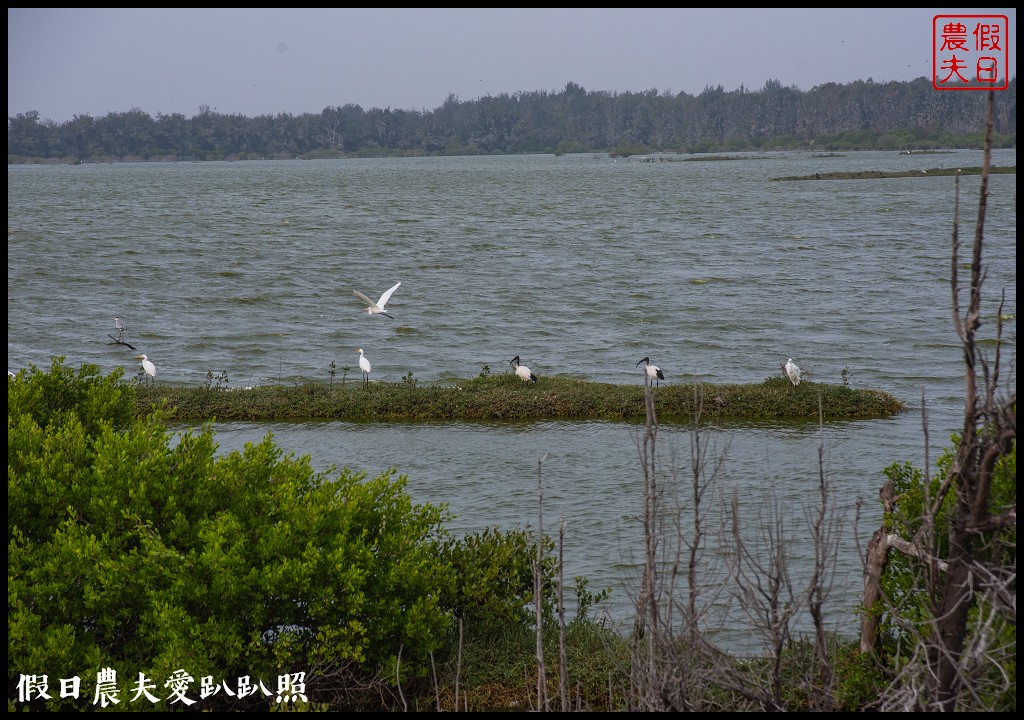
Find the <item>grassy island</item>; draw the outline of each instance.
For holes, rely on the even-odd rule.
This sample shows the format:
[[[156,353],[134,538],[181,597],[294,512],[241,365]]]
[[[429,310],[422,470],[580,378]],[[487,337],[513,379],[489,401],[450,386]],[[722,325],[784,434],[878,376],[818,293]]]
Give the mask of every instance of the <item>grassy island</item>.
[[[779,177],[770,179],[774,181],[821,180],[863,179],[922,177],[928,176],[981,175],[981,167],[966,167],[962,168],[934,168],[926,170],[909,170],[893,172],[874,170],[864,171],[816,173],[808,175]],[[1016,166],[999,166],[990,168],[990,174],[1016,174]]]
[[[361,381],[262,386],[244,389],[161,385],[137,387],[137,411],[142,414],[163,406],[173,421],[231,420],[258,421],[328,419],[355,421],[438,420],[470,420],[641,419],[645,418],[644,386],[600,383],[565,377],[542,377],[535,383],[525,383],[512,374],[484,375],[468,381],[423,385],[410,376],[399,382],[373,382],[365,384]],[[805,381],[794,387],[786,378],[769,378],[759,384],[673,384],[652,388],[657,416],[663,420],[687,420],[693,416],[696,404],[701,401],[704,418],[743,419],[818,418],[819,401],[825,420],[890,417],[903,411],[904,404],[888,393]]]

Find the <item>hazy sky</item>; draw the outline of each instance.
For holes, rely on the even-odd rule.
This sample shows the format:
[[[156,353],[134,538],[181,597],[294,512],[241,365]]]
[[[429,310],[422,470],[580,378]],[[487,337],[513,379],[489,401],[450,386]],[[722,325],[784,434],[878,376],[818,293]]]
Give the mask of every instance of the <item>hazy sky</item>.
[[[138,108],[150,115],[179,113],[192,118],[204,104],[220,114],[262,115],[318,113],[325,108],[345,105],[410,110],[434,110],[452,93],[462,101],[503,93],[560,91],[571,81],[588,91],[680,93],[698,94],[706,87],[761,89],[769,79],[804,90],[829,82],[908,80],[932,76],[932,20],[935,14],[999,14],[1009,16],[1009,78],[1016,75],[1016,10],[1012,8],[870,9],[346,9],[8,9],[8,116],[37,110],[42,118],[62,123],[78,115],[103,116]]]

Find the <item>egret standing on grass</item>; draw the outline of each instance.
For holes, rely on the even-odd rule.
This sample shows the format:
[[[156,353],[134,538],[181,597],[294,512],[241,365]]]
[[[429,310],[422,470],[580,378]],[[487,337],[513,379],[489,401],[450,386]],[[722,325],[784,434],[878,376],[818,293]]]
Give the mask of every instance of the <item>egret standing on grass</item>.
[[[154,363],[149,360],[146,354],[140,354],[135,357],[142,360],[142,366],[146,374],[152,378],[155,384],[156,369]]]
[[[640,363],[646,363],[645,370],[647,378],[651,381],[657,382],[665,378],[662,370],[658,366],[650,364],[649,357],[645,357],[637,363],[636,367],[639,367]]]
[[[801,369],[794,363],[792,358],[790,358],[779,368],[783,369],[789,379],[794,386],[799,385],[801,378]]]
[[[515,374],[524,381],[531,381],[535,383],[537,382],[537,378],[528,367],[521,365],[519,356],[517,355],[509,362],[515,369]]]
[[[362,348],[356,348],[360,356],[359,361],[359,365],[364,377],[364,384],[368,382],[368,378],[372,368],[370,362],[365,356]]]
[[[378,314],[394,319],[392,316],[385,311],[385,306],[393,293],[401,284],[400,281],[382,294],[379,300],[375,303],[362,293],[357,290],[353,290],[354,295],[367,304],[367,307],[363,309],[371,316]]]

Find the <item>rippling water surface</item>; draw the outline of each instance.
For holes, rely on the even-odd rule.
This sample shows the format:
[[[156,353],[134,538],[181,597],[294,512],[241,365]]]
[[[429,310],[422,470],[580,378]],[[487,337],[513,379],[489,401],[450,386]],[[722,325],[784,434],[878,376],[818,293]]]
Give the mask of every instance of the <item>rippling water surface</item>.
[[[399,381],[410,372],[422,384],[504,371],[515,354],[538,375],[565,375],[603,382],[642,382],[635,362],[648,355],[670,382],[759,383],[790,356],[820,382],[875,388],[893,393],[911,408],[896,419],[839,423],[742,424],[718,428],[707,438],[725,462],[714,502],[727,503],[735,489],[752,525],[771,498],[791,512],[787,528],[798,533],[817,497],[818,451],[845,519],[833,608],[840,626],[849,627],[861,580],[852,520],[857,499],[864,498],[859,538],[870,536],[883,468],[896,461],[925,462],[920,398],[927,399],[931,461],[961,423],[962,376],[949,287],[954,181],[949,177],[772,183],[771,178],[849,170],[898,170],[981,165],[980,151],[941,154],[853,153],[845,155],[773,154],[719,162],[668,156],[648,162],[591,155],[8,167],[8,367],[48,366],[53,356],[136,374],[134,354],[109,340],[115,313],[128,321],[127,340],[157,363],[158,382],[202,385],[209,372],[228,375],[230,387],[329,380],[330,362],[338,367],[334,382],[359,380],[356,346],[364,348],[376,381]],[[635,425],[603,422],[474,424],[218,423],[220,449],[227,453],[272,432],[282,449],[309,457],[318,469],[347,467],[373,474],[395,467],[417,501],[449,504],[458,531],[536,526],[538,463],[543,456],[544,528],[554,533],[564,517],[567,572],[614,591],[606,610],[617,620],[629,616],[636,577],[641,482]],[[999,293],[1005,290],[1009,351],[1016,355],[1016,175],[994,175],[986,224],[986,333],[992,334]],[[685,481],[690,458],[690,428],[664,426],[658,446]],[[961,241],[973,239],[979,178],[961,177]],[[401,280],[388,306],[395,320],[363,314],[353,288],[375,298]],[[798,568],[809,548],[800,540],[789,550]],[[996,151],[995,164],[1016,165],[1015,151]]]

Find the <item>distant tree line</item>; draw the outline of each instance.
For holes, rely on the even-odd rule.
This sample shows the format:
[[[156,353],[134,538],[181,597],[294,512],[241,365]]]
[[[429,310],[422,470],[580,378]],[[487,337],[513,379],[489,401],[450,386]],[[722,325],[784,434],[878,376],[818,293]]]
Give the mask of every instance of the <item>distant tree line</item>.
[[[924,77],[908,82],[824,84],[805,92],[771,79],[758,91],[707,86],[700,94],[590,91],[570,81],[561,92],[540,91],[507,93],[462,102],[452,93],[435,110],[364,109],[356,104],[324,108],[319,114],[242,116],[216,113],[204,104],[191,119],[180,113],[150,115],[137,108],[96,118],[85,113],[63,123],[42,119],[35,110],[8,118],[8,163],[51,161],[55,162],[255,159],[595,152],[623,155],[656,152],[707,152],[798,149],[827,151],[861,149],[920,150],[947,147],[981,147],[986,110],[985,92],[935,90]],[[1016,78],[1011,79],[1007,90],[996,93],[993,147],[1016,147]]]

